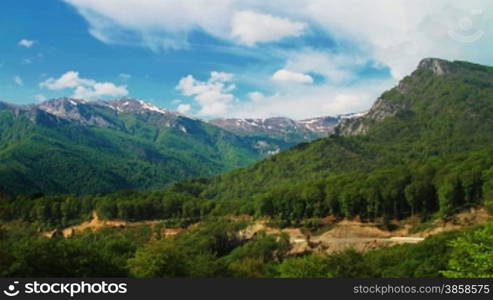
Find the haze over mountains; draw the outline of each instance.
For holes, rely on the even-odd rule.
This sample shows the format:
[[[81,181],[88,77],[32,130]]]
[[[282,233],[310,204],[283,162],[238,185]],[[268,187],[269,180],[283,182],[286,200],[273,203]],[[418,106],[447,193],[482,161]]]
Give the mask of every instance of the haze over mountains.
[[[316,127],[307,126],[303,123],[283,118],[276,118],[264,120],[268,126],[256,131],[242,132],[243,127],[225,126],[217,121],[207,122],[161,108],[141,100],[126,98],[110,101],[90,101],[68,98],[58,98],[35,105],[21,106],[0,102],[0,157],[4,162],[0,168],[0,177],[3,190],[14,193],[22,191],[26,193],[40,191],[47,193],[94,193],[109,192],[127,188],[150,189],[162,188],[171,182],[188,178],[211,175],[248,165],[262,158],[279,152],[301,142],[306,142],[327,135],[339,119],[329,117],[310,121],[309,126],[316,123]],[[248,120],[238,120],[234,123],[247,124]]]

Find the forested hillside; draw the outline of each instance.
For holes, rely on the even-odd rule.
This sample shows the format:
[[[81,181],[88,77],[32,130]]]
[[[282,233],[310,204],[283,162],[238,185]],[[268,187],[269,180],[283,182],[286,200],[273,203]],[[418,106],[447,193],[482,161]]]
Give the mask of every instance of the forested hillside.
[[[161,189],[172,182],[189,178],[212,175],[250,164],[263,156],[262,149],[256,149],[253,141],[242,138],[204,122],[158,108],[134,99],[124,99],[111,102],[89,102],[65,98],[53,100],[36,106],[15,106],[4,104],[0,109],[0,185],[4,191],[14,194],[29,194],[39,192],[47,194],[84,194],[107,193],[123,189]]]

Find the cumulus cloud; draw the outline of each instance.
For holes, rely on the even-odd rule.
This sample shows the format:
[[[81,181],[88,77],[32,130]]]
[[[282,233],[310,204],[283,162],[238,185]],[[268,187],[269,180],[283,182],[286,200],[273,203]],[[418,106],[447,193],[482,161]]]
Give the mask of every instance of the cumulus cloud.
[[[19,86],[23,86],[23,79],[19,76],[17,75],[13,77],[13,80],[15,84]]]
[[[375,96],[393,85],[392,79],[385,81],[369,81],[363,82],[356,86],[346,87],[341,87],[324,85],[316,86],[310,86],[302,85],[297,89],[262,97],[260,101],[244,101],[234,106],[229,112],[229,116],[246,118],[253,117],[262,118],[284,116],[296,119],[306,119],[306,118],[340,114],[364,111],[368,109],[375,100]]]
[[[23,47],[30,48],[35,44],[35,41],[34,40],[22,39],[18,42],[18,45]]]
[[[47,99],[47,97],[42,94],[37,94],[33,96],[35,97],[34,98],[37,103],[41,103],[46,101]]]
[[[287,18],[277,17],[267,14],[258,13],[250,10],[236,12],[233,16],[231,25],[232,37],[236,39],[241,43],[249,46],[253,46],[257,43],[278,41],[284,38],[292,36],[295,37],[300,36],[306,28],[307,24],[299,22],[293,22]]]
[[[69,71],[57,78],[50,78],[40,83],[40,87],[49,89],[50,90],[58,90],[73,89],[73,93],[72,97],[82,99],[92,100],[108,96],[111,97],[128,96],[128,91],[125,85],[118,86],[110,82],[98,82],[92,79],[81,78],[78,72],[74,71]]]
[[[315,73],[324,77],[328,81],[332,83],[338,84],[352,80],[356,77],[355,70],[359,67],[367,63],[370,57],[361,57],[349,53],[339,54],[329,53],[331,52],[307,48],[306,48],[295,51],[290,51],[285,54],[287,61],[284,68],[299,73]]]
[[[83,99],[96,99],[107,96],[114,97],[125,96],[129,95],[126,86],[117,86],[112,83],[106,82],[104,83],[96,83],[91,86],[78,86],[75,90],[73,96],[74,98]]]
[[[191,110],[191,105],[187,104],[180,104],[179,106],[178,104],[177,110],[179,113],[186,114]]]
[[[272,80],[280,82],[297,83],[306,84],[310,84],[314,82],[313,78],[309,75],[288,70],[284,69],[281,69],[274,73],[272,77]]]
[[[73,71],[69,71],[59,77],[58,79],[54,78],[48,78],[45,82],[40,83],[40,87],[47,88],[51,90],[61,90],[71,88],[75,88],[79,86],[90,86],[96,83],[95,81],[90,79],[84,79],[79,77],[79,72]]]
[[[201,108],[198,114],[204,116],[216,116],[226,113],[230,107],[231,103],[235,97],[231,92],[236,88],[234,84],[230,83],[232,80],[234,75],[229,73],[219,72],[211,72],[210,77],[207,81],[201,81],[196,79],[191,75],[186,76],[180,80],[176,88],[178,90],[185,96],[193,96],[195,100]]]
[[[248,98],[252,101],[256,103],[258,103],[264,100],[265,99],[265,95],[264,94],[257,91],[253,92],[248,93]]]

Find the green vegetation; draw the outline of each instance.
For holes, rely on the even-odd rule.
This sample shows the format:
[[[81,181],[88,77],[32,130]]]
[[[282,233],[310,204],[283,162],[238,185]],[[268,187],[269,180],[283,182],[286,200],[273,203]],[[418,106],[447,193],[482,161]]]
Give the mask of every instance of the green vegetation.
[[[112,114],[101,108],[87,106],[91,114],[109,120],[111,127],[92,126],[58,120],[52,120],[39,112],[36,118],[28,111],[18,114],[10,110],[0,110],[0,185],[4,191],[13,194],[28,194],[40,192],[47,194],[89,194],[108,193],[123,189],[139,189],[143,190],[160,189],[175,181],[196,177],[213,175],[250,164],[261,158],[261,154],[253,146],[253,142],[239,137],[201,121],[178,117],[150,114]],[[171,121],[180,124],[175,127],[166,126]],[[187,128],[185,132],[179,128]]]
[[[448,277],[463,278],[479,277],[482,278],[493,278],[493,224],[489,224],[481,229],[468,234],[463,235],[450,243],[451,247],[452,247],[451,258],[448,265],[448,271],[444,271],[443,274]]]
[[[402,245],[361,253],[350,249],[332,254],[309,254],[297,257],[285,256],[291,247],[286,236],[259,234],[250,240],[242,240],[236,233],[247,224],[219,218],[206,221],[174,237],[164,237],[160,226],[143,226],[125,228],[105,228],[95,233],[88,231],[66,239],[41,237],[34,227],[19,222],[0,227],[0,277],[59,277],[63,276],[78,277],[240,277],[244,278],[273,277],[295,278],[356,277],[437,277],[447,276],[492,277],[491,254],[493,250],[491,239],[491,225],[440,234],[426,239],[423,243]]]

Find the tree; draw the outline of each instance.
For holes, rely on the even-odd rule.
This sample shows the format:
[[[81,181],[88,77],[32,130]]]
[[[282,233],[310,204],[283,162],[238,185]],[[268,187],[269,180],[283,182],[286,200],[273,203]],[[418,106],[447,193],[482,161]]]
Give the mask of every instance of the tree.
[[[438,192],[440,208],[440,213],[442,216],[446,216],[454,212],[461,207],[464,201],[464,192],[463,187],[459,179],[455,174],[452,174],[447,176],[439,186],[438,188]]]
[[[493,212],[493,168],[490,168],[490,169],[484,172],[483,175],[483,179],[484,183],[482,187],[482,192],[484,199],[484,203],[487,208],[492,212]]]
[[[475,230],[474,232],[466,234],[450,242],[453,249],[447,270],[442,273],[447,277],[458,278],[493,278],[493,223],[489,223],[481,229]]]
[[[181,249],[173,239],[162,239],[164,240],[155,241],[148,244],[142,248],[138,249],[133,258],[129,260],[130,274],[136,277],[183,277],[187,276],[187,258],[183,249]]]
[[[327,258],[323,255],[312,254],[307,256],[302,257],[290,258],[284,260],[278,267],[279,277],[284,278],[325,278],[328,276],[330,267],[327,263]]]
[[[422,180],[414,181],[407,186],[404,191],[405,197],[407,202],[411,208],[411,214],[413,215],[416,213],[423,212],[425,215],[430,212],[430,208],[435,197],[435,192],[433,186],[428,182]]]

